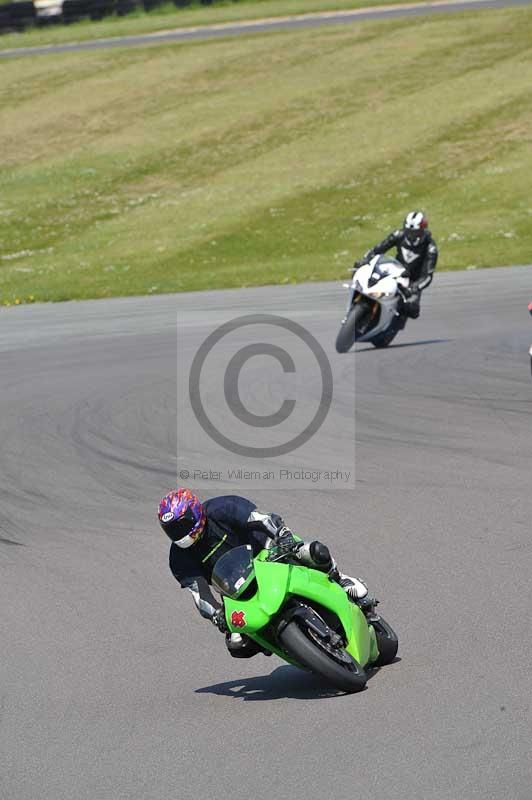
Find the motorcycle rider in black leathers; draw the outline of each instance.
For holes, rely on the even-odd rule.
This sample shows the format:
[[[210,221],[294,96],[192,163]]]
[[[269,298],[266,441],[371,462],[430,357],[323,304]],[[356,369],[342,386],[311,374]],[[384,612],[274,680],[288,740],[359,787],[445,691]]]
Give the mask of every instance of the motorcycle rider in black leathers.
[[[402,290],[404,298],[404,313],[413,319],[419,317],[421,293],[432,281],[438,257],[438,250],[435,242],[428,228],[428,221],[422,211],[411,211],[405,218],[402,229],[398,229],[389,234],[385,239],[367,252],[363,260],[355,262],[355,269],[370,260],[373,256],[385,253],[393,246],[397,247],[396,258],[407,270],[410,280],[409,288]]]
[[[163,497],[159,504],[158,517],[161,526],[172,541],[169,558],[170,569],[180,585],[190,591],[200,615],[215,624],[226,636],[227,649],[235,657],[250,657],[262,651],[259,645],[244,635],[228,633],[222,606],[211,591],[211,578],[215,562],[232,548],[248,544],[252,546],[254,555],[266,547],[281,546],[296,562],[328,573],[331,580],[338,582],[352,601],[357,603],[368,617],[374,612],[375,598],[369,596],[367,586],[358,579],[343,575],[339,572],[327,546],[317,541],[307,543],[297,540],[278,514],[260,512],[252,501],[236,495],[215,497],[203,503],[188,489],[181,488]]]

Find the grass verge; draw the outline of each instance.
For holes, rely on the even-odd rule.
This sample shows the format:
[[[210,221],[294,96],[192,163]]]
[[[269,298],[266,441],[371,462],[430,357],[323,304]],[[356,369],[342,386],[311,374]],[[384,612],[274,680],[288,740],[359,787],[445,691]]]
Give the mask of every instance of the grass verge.
[[[529,177],[532,167],[532,10],[523,8],[271,34],[175,46],[94,52],[3,62],[0,91],[2,164],[0,168],[0,302],[97,297],[339,278],[352,260],[399,223],[409,208],[424,207],[441,250],[441,269],[528,262],[532,251],[532,206]]]

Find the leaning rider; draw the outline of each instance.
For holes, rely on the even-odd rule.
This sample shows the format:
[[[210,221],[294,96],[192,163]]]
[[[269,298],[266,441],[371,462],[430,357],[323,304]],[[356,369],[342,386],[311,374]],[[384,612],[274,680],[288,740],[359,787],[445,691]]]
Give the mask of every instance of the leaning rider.
[[[438,248],[428,228],[428,220],[422,211],[417,210],[408,213],[403,223],[403,227],[392,232],[381,242],[368,251],[362,260],[356,261],[354,265],[355,269],[376,255],[382,254],[395,246],[397,250],[396,255],[397,260],[405,267],[410,279],[409,288],[401,290],[405,298],[404,307],[406,315],[412,318],[418,318],[420,311],[421,292],[429,286],[433,279],[433,275],[438,258]]]
[[[222,605],[215,598],[210,589],[212,572],[216,561],[230,549],[243,545],[251,545],[255,556],[260,550],[274,546],[286,547],[300,564],[325,572],[345,590],[350,600],[358,604],[366,614],[373,614],[376,600],[368,595],[368,588],[361,580],[344,575],[339,572],[327,546],[316,540],[308,543],[297,540],[278,514],[260,512],[252,501],[236,495],[223,496],[212,498],[203,503],[189,489],[180,488],[161,498],[158,511],[160,525],[171,540],[169,562],[171,571],[182,587],[189,589],[200,614],[226,633],[226,646],[234,657],[250,657],[261,651],[259,645],[247,637],[236,633],[228,634]]]

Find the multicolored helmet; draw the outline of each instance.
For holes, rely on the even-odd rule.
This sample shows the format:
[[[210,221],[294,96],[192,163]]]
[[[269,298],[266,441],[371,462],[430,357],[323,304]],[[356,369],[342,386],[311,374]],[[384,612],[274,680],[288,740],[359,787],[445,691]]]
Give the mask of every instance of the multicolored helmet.
[[[412,246],[415,246],[421,242],[425,235],[426,230],[429,222],[422,211],[413,211],[408,213],[404,221],[403,226],[406,242]]]
[[[201,536],[205,527],[206,519],[205,512],[199,498],[186,488],[180,488],[176,491],[172,491],[160,500],[158,514],[160,525],[171,540],[178,546],[182,548],[187,548],[193,545]]]

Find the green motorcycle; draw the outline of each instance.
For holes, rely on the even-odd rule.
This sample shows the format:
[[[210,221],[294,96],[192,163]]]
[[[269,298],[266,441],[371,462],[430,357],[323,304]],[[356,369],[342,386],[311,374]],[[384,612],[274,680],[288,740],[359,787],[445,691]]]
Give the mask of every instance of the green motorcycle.
[[[353,693],[364,689],[368,678],[365,667],[383,666],[396,658],[398,639],[391,627],[377,613],[366,617],[359,607],[349,600],[345,591],[322,572],[290,562],[290,553],[282,548],[263,550],[255,558],[250,545],[234,548],[216,562],[212,576],[212,584],[222,595],[228,631],[246,635],[256,642],[263,651],[275,653],[289,663],[318,675],[340,690]]]

